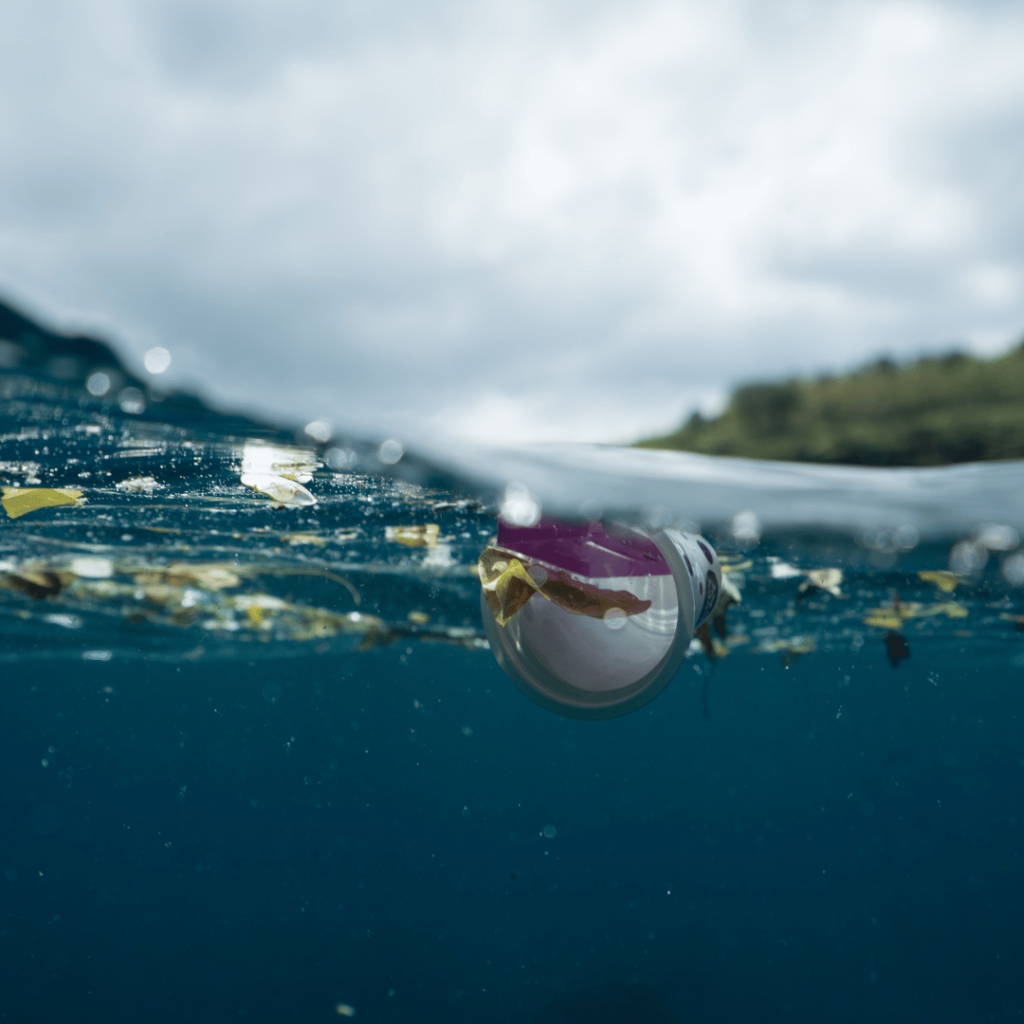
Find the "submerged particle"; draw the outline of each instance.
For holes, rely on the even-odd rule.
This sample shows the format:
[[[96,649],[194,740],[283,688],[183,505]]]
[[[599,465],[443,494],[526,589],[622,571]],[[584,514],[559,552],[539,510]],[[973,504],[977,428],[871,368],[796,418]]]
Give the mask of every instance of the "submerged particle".
[[[356,1010],[351,1005],[344,1003],[339,1003],[335,1005],[335,1011],[337,1015],[348,1017],[354,1017],[356,1014]]]
[[[542,833],[545,838],[552,839],[557,836],[557,828],[552,824],[546,824],[542,830]]]
[[[885,638],[885,643],[888,657],[891,665],[895,668],[899,666],[900,662],[910,657],[910,651],[909,646],[905,637],[902,633],[894,631],[887,634]]]

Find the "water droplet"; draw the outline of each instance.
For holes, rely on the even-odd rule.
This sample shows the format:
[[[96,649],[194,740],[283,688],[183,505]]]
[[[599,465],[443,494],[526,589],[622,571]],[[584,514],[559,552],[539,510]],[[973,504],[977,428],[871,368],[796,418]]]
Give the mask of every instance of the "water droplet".
[[[621,629],[626,623],[627,617],[623,609],[616,607],[611,607],[604,613],[603,620],[607,628],[614,630]]]
[[[101,372],[97,372],[90,375],[86,382],[86,387],[90,394],[99,397],[104,396],[110,389],[111,383],[110,377],[106,374]]]
[[[380,446],[378,450],[378,456],[381,462],[385,465],[393,465],[398,463],[402,458],[404,454],[404,447],[398,440],[391,438],[384,441]]]
[[[171,364],[172,358],[170,352],[165,348],[161,346],[157,346],[148,350],[144,357],[144,364],[147,371],[152,374],[157,375],[165,372]]]

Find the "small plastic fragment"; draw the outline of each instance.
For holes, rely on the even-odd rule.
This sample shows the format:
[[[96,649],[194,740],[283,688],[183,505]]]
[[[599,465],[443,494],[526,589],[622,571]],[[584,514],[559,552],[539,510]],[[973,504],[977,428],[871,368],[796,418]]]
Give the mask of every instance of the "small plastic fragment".
[[[1,503],[9,518],[16,518],[40,508],[82,504],[83,492],[70,488],[21,488],[3,487]]]
[[[835,597],[843,597],[839,587],[843,580],[843,571],[835,567],[808,571],[806,580],[798,587],[798,594],[813,593],[817,591],[824,591]]]
[[[316,504],[317,500],[301,483],[284,477],[268,474],[242,474],[241,483],[254,489],[272,498],[281,504],[296,507],[304,507]]]
[[[314,453],[306,449],[253,443],[246,443],[241,450],[241,483],[254,489],[287,506],[302,507],[317,504],[317,499],[302,485],[311,479],[319,464]]]
[[[156,489],[161,489],[165,486],[158,482],[151,476],[137,476],[118,481],[115,485],[116,489],[125,493],[142,494],[152,494]]]

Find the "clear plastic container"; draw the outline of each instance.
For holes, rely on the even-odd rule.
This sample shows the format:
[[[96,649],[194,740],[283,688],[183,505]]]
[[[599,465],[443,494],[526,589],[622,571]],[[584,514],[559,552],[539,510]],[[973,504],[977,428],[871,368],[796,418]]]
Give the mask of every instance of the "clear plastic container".
[[[515,527],[499,519],[497,542],[481,557],[482,611],[490,646],[499,664],[520,690],[547,709],[572,717],[594,719],[620,716],[642,707],[666,687],[686,655],[695,630],[713,613],[721,590],[721,568],[713,549],[704,539],[670,529],[649,534],[616,524],[543,521],[532,527]]]

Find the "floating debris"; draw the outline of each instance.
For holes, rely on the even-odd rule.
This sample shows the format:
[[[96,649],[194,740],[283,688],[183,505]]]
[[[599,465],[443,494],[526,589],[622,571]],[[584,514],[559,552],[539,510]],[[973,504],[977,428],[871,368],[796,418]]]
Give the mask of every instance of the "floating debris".
[[[109,558],[94,556],[81,556],[73,559],[70,564],[70,570],[75,576],[100,579],[110,577],[113,573],[113,562]]]
[[[893,668],[897,668],[902,661],[910,657],[910,651],[908,643],[904,635],[900,632],[896,631],[892,631],[886,635],[885,640],[886,649],[889,661]]]
[[[158,482],[151,476],[138,476],[125,479],[120,481],[115,484],[115,488],[125,493],[134,494],[151,494],[159,489],[163,489],[164,485]]]
[[[241,483],[270,497],[282,505],[294,507],[306,507],[316,504],[318,500],[302,485],[312,479],[313,474],[320,464],[312,450],[254,443],[248,443],[241,449]]]
[[[503,626],[537,593],[570,613],[604,619],[610,614],[623,617],[643,613],[651,607],[651,601],[639,599],[628,591],[605,590],[578,579],[563,570],[536,562],[524,562],[512,552],[491,546],[480,555],[478,568],[486,602],[497,623]]]
[[[699,642],[701,648],[712,664],[719,658],[726,656],[729,652],[729,647],[716,637],[712,637],[709,626],[709,621],[705,621],[696,631],[694,635]]]
[[[433,547],[437,545],[440,534],[440,527],[436,524],[426,524],[424,525],[400,526],[389,526],[385,528],[386,540],[411,547]]]
[[[774,579],[786,579],[804,575],[803,571],[785,562],[774,556],[768,557],[770,577]]]
[[[798,589],[798,597],[808,596],[820,592],[826,592],[839,599],[844,596],[839,588],[843,580],[843,571],[837,568],[815,569],[807,572],[806,578]]]
[[[282,505],[296,507],[307,507],[317,503],[317,499],[299,482],[283,477],[266,474],[244,474],[240,477],[242,483],[270,497]]]
[[[280,539],[292,546],[308,546],[323,547],[327,545],[327,540],[323,537],[317,534],[310,532],[299,532],[282,534]]]
[[[35,600],[53,597],[60,593],[67,581],[60,574],[48,570],[36,571],[23,567],[16,571],[9,569],[0,574],[0,585],[20,592]]]
[[[138,572],[134,576],[135,582],[143,586],[165,584],[173,587],[196,586],[209,591],[218,591],[235,587],[240,584],[241,578],[234,569],[215,563],[182,563],[172,563],[163,568]]]
[[[796,661],[798,657],[817,651],[817,643],[814,637],[798,636],[790,638],[775,638],[763,640],[755,649],[755,653],[779,653],[787,667]]]
[[[917,574],[922,581],[934,584],[938,589],[944,593],[952,593],[955,589],[962,581],[960,577],[951,572],[943,570],[935,571],[919,571]]]
[[[891,607],[882,607],[871,610],[864,618],[864,623],[873,627],[892,630],[899,630],[907,619],[943,615],[949,618],[964,618],[968,616],[968,609],[957,602],[951,601],[928,605],[917,602],[903,602],[896,598]]]
[[[0,502],[9,517],[13,519],[42,508],[82,504],[83,492],[72,488],[21,488],[4,486],[2,490],[2,498]]]

